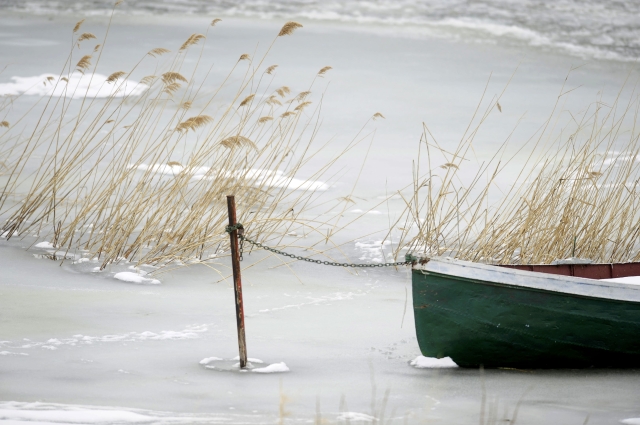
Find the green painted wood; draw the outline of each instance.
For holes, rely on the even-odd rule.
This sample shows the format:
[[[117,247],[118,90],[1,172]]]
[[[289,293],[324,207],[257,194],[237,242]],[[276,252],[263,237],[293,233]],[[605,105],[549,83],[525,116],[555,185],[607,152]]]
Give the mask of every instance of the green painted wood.
[[[429,272],[425,274],[420,270],[413,270],[412,278],[414,315],[419,346],[424,356],[440,358],[450,356],[460,367],[490,367],[533,368],[640,367],[640,303],[587,297],[513,286]]]

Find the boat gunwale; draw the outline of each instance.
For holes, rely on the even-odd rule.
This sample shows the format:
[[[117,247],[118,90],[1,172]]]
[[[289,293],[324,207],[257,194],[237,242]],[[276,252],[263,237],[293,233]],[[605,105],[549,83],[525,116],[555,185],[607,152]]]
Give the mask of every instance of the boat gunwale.
[[[489,284],[517,289],[525,289],[562,294],[594,299],[602,299],[634,303],[640,303],[640,285],[570,276],[550,274],[502,267],[447,258],[434,257],[424,265],[414,266],[413,270],[426,274],[430,273],[462,279],[476,283]]]

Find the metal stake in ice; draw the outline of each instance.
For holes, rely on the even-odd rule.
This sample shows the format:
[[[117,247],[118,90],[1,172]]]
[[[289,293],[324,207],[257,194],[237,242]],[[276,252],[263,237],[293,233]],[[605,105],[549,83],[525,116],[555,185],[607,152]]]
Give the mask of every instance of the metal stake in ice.
[[[238,338],[239,352],[240,368],[245,368],[247,364],[247,354],[245,333],[244,316],[241,278],[240,258],[238,240],[238,229],[235,229],[229,233],[230,235],[230,242],[234,287]],[[236,212],[235,199],[233,195],[228,195],[227,198],[229,222],[229,226],[234,226],[237,224],[236,219]]]

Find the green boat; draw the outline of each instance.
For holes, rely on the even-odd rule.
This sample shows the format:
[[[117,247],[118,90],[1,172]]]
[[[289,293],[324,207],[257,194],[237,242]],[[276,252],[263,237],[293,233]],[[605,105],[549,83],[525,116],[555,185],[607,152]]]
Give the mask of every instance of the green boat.
[[[517,266],[505,267],[481,264],[445,258],[433,258],[425,264],[415,266],[412,273],[413,303],[417,337],[423,356],[439,358],[449,357],[461,367],[514,368],[571,368],[604,367],[619,368],[640,367],[640,285],[598,280],[597,279],[640,275],[640,263],[543,266]]]

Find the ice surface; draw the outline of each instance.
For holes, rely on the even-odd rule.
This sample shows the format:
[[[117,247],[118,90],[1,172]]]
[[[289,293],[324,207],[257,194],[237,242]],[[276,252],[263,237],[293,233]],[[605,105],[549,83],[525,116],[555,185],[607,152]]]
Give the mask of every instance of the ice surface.
[[[621,283],[637,285],[640,285],[640,276],[630,276],[626,277],[616,278],[605,279],[601,279],[604,281],[608,281]]]
[[[414,359],[410,361],[410,365],[416,368],[458,368],[457,364],[449,357],[445,357],[440,359],[422,356],[419,356]]]
[[[629,418],[627,419],[622,420],[619,422],[628,425],[640,425],[640,418]]]
[[[119,272],[114,275],[114,278],[120,280],[127,282],[146,284],[159,284],[161,283],[158,279],[147,278],[140,274],[132,272]]]
[[[283,261],[256,251],[245,255],[243,275],[248,352],[251,356],[285,362],[293,374],[217,373],[195,362],[213,354],[228,360],[238,353],[232,285],[206,266],[194,266],[161,275],[162,285],[126,285],[112,277],[129,265],[107,266],[101,274],[84,271],[97,263],[72,264],[32,258],[16,238],[0,243],[1,351],[29,355],[0,355],[0,399],[23,401],[17,404],[1,403],[0,409],[50,412],[123,411],[151,418],[153,424],[198,423],[280,423],[280,411],[288,412],[282,423],[313,423],[317,406],[328,423],[359,413],[382,423],[478,424],[483,393],[492,404],[485,411],[512,413],[526,389],[517,422],[521,425],[544,423],[583,423],[588,414],[592,423],[614,423],[637,406],[640,383],[639,371],[519,371],[413,367],[408,363],[420,354],[413,323],[410,270],[347,270]],[[575,59],[531,49],[525,51],[502,46],[400,36],[374,25],[369,33],[338,25],[319,25],[310,20],[292,37],[279,38],[274,46],[272,62],[281,64],[273,84],[291,86],[293,91],[307,90],[316,70],[330,63],[335,69],[323,81],[332,83],[323,101],[323,122],[318,141],[334,137],[347,143],[377,109],[387,117],[366,130],[377,134],[353,199],[343,210],[376,211],[349,225],[350,241],[336,240],[353,262],[383,262],[392,248],[375,231],[389,229],[405,203],[400,197],[378,206],[381,198],[408,183],[424,120],[440,143],[454,144],[461,136],[490,75],[487,98],[499,94],[517,66],[518,72],[502,99],[503,114],[490,114],[464,169],[494,153],[526,110],[517,132],[527,137],[538,128],[555,102],[568,70],[576,66]],[[76,17],[35,19],[0,16],[0,58],[11,65],[0,80],[9,83],[11,75],[41,75],[40,63],[55,64],[67,54],[68,36]],[[122,15],[111,44],[118,49],[103,56],[104,74],[135,64],[148,48],[162,46],[175,50],[198,28],[209,28],[210,17],[141,18]],[[224,72],[237,63],[237,54],[249,52],[273,38],[284,21],[225,21],[211,30],[202,58],[216,58],[213,73]],[[581,109],[604,87],[617,87],[629,72],[617,63],[589,63],[573,72],[569,81]],[[349,194],[353,186],[340,177],[326,186],[325,194],[335,199]],[[13,46],[14,41],[31,38],[56,41],[56,47]],[[89,17],[84,25],[97,35],[105,31],[103,20]],[[26,111],[40,96],[24,96],[11,106]],[[354,150],[347,156],[356,171],[365,155]],[[224,277],[230,273],[226,258],[219,257],[215,266]],[[272,173],[274,183],[288,184],[282,174]],[[51,400],[61,404],[34,405],[33,400]],[[197,58],[196,50],[184,53],[187,62]],[[319,151],[317,160],[324,161],[332,152]],[[188,163],[188,149],[183,160],[178,151],[176,161]],[[218,67],[232,51],[234,58]],[[306,248],[308,238],[294,243]],[[144,158],[151,166],[161,159]],[[522,137],[509,142],[516,149]],[[314,93],[324,90],[317,80]],[[379,413],[386,401],[386,417]],[[32,420],[51,423],[48,417]],[[355,212],[339,223],[355,218]]]
[[[252,372],[259,373],[274,373],[289,372],[290,370],[284,362],[279,362],[281,363],[277,363],[271,364],[265,367],[252,369]]]

